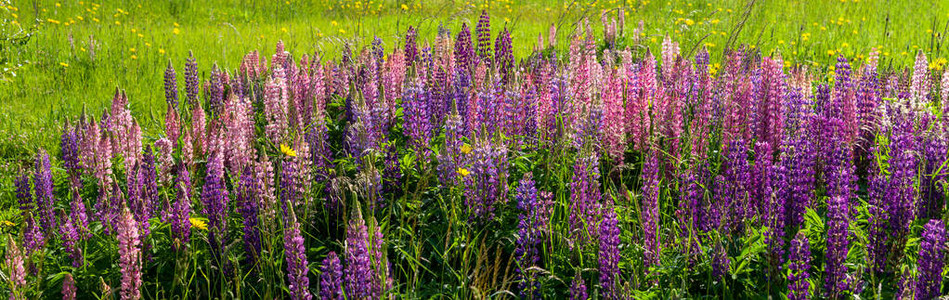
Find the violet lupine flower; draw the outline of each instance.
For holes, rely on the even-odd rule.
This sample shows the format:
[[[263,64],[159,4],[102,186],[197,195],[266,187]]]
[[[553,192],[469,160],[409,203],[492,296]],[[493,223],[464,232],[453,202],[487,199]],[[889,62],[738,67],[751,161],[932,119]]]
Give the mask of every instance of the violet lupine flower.
[[[51,233],[57,225],[53,208],[55,200],[53,193],[53,183],[49,156],[45,150],[41,150],[35,161],[34,188],[36,207],[42,227],[44,232]]]
[[[204,213],[208,218],[208,228],[209,234],[208,239],[210,244],[212,257],[216,263],[224,263],[223,251],[228,243],[226,235],[226,220],[227,214],[228,192],[225,186],[224,179],[223,162],[220,152],[213,152],[207,164],[207,173],[204,186],[202,192],[202,200],[204,208]]]
[[[64,125],[63,132],[61,136],[60,144],[61,154],[63,162],[63,166],[69,176],[70,184],[70,189],[81,189],[81,180],[80,176],[82,171],[81,167],[80,158],[79,138],[78,129],[71,129],[68,124]]]
[[[483,10],[480,16],[475,30],[477,34],[477,40],[476,51],[478,56],[483,63],[489,64],[491,61],[491,41],[490,18],[487,12]]]
[[[405,90],[403,97],[404,123],[404,131],[418,157],[427,157],[428,148],[432,133],[432,128],[430,112],[428,108],[430,95],[421,85],[415,85]]]
[[[343,273],[339,258],[335,252],[331,251],[325,258],[321,267],[320,284],[320,299],[329,300],[343,300],[344,298],[342,287],[342,279]]]
[[[281,207],[284,219],[286,221],[290,213],[290,209],[295,207],[300,204],[300,202],[303,197],[304,188],[300,172],[299,172],[296,159],[289,157],[285,157],[281,165],[281,171],[279,179]]]
[[[642,191],[642,214],[641,218],[643,226],[644,236],[645,256],[646,264],[650,266],[658,266],[660,250],[659,229],[660,224],[659,215],[659,200],[661,187],[658,153],[651,153],[642,167],[642,178],[643,182]]]
[[[24,265],[25,261],[25,256],[21,249],[18,246],[14,238],[8,235],[7,242],[7,247],[5,263],[6,271],[6,276],[9,281],[13,293],[10,299],[16,299],[13,295],[19,294],[19,289],[20,289],[26,286],[26,270]]]
[[[462,152],[464,131],[464,127],[462,121],[461,116],[457,114],[453,114],[447,117],[445,124],[445,144],[443,149],[438,153],[438,171],[441,187],[448,187],[458,184],[458,169],[462,163]]]
[[[35,206],[31,189],[29,175],[22,171],[21,174],[14,179],[14,183],[16,190],[16,195],[21,215],[25,219],[29,215],[31,215]]]
[[[889,205],[886,212],[890,214],[889,222],[892,232],[897,236],[897,240],[904,238],[908,235],[910,225],[916,218],[916,193],[914,181],[917,176],[918,166],[917,151],[918,147],[912,122],[907,115],[895,119],[890,145],[890,170],[891,174],[887,188],[891,190],[886,192],[885,198]]]
[[[942,275],[944,269],[946,253],[946,231],[945,226],[941,220],[933,219],[926,224],[921,239],[918,262],[918,270],[919,274],[915,286],[915,299],[920,300],[936,299],[941,295],[940,291],[944,277]]]
[[[502,84],[506,84],[510,82],[514,66],[514,59],[512,42],[510,33],[506,28],[501,32],[500,32],[495,43],[495,61],[494,66],[496,66],[498,71],[501,75],[501,80]]]
[[[382,176],[382,193],[392,195],[402,191],[402,172],[399,153],[399,149],[395,144],[390,142],[385,148],[384,170]],[[383,205],[386,203],[380,201],[378,204]]]
[[[793,300],[803,300],[810,299],[810,294],[809,290],[810,284],[808,280],[810,276],[808,272],[811,256],[808,238],[803,232],[799,232],[791,242],[789,262],[789,272],[787,277],[788,283],[788,299]]]
[[[813,197],[813,191],[815,187],[815,149],[805,133],[802,132],[782,141],[782,158],[780,163],[785,172],[782,193],[785,208],[786,218],[785,225],[789,228],[797,228],[803,221],[806,208],[811,206]]]
[[[83,262],[83,254],[79,244],[81,240],[81,236],[78,228],[74,225],[75,221],[67,219],[62,222],[62,227],[60,228],[62,235],[62,239],[63,245],[66,251],[73,260],[72,266],[75,268],[81,267]]]
[[[76,291],[75,281],[72,275],[67,272],[64,276],[62,287],[63,300],[76,300],[76,295],[77,289]]]
[[[721,199],[727,207],[724,218],[728,229],[733,233],[742,232],[746,217],[749,218],[753,216],[754,205],[752,205],[750,197],[751,189],[755,187],[752,169],[747,160],[747,147],[743,139],[739,138],[732,141],[729,145],[727,149],[726,159],[723,163],[724,170],[723,175],[724,182],[722,188],[719,190]]]
[[[369,240],[371,246],[370,251],[370,255],[374,273],[372,282],[371,299],[382,299],[383,293],[392,287],[392,279],[389,274],[389,264],[387,260],[383,245],[385,243],[381,228],[375,218],[370,216],[369,220],[370,222],[369,227],[372,234]]]
[[[191,226],[190,222],[192,189],[191,184],[190,175],[185,164],[179,164],[178,169],[176,183],[174,187],[176,192],[176,199],[169,211],[170,211],[169,217],[171,225],[172,248],[178,250],[184,249],[184,245],[190,241],[190,232]]]
[[[897,288],[897,290],[894,294],[893,299],[913,299],[914,284],[914,280],[910,272],[909,268],[904,268],[901,275]]]
[[[495,203],[505,199],[505,185],[507,173],[507,151],[503,146],[495,145],[490,142],[482,141],[477,144],[468,155],[469,166],[465,169],[469,174],[463,176],[465,181],[465,203],[469,209],[469,216],[470,220],[489,221],[494,218]]]
[[[850,285],[850,279],[847,273],[847,267],[845,264],[849,248],[848,234],[849,230],[849,217],[850,213],[849,204],[849,199],[835,194],[828,199],[828,219],[825,258],[824,292],[826,297],[836,299],[844,296],[847,292]]]
[[[540,284],[537,280],[537,275],[527,269],[540,264],[540,244],[543,240],[543,229],[547,224],[547,217],[545,213],[544,203],[538,201],[537,192],[531,173],[527,173],[520,181],[515,196],[519,212],[518,219],[515,254],[517,261],[516,271],[518,275],[518,286],[521,298],[536,299],[541,298],[540,291]]]
[[[869,215],[868,219],[867,250],[867,258],[872,270],[878,274],[885,273],[886,262],[889,252],[888,240],[891,233],[887,232],[889,228],[889,214],[887,211],[888,202],[887,193],[891,192],[893,189],[888,188],[888,182],[885,175],[877,173],[869,175],[868,192],[869,203],[868,210]]]
[[[470,73],[473,67],[475,56],[472,44],[471,33],[467,23],[463,23],[461,28],[456,38],[454,48],[454,58],[458,69],[462,70],[467,73]]]
[[[620,230],[614,207],[611,202],[604,207],[603,218],[599,227],[600,231],[599,236],[599,262],[600,284],[603,289],[602,295],[606,299],[618,299],[621,297],[619,293],[620,276],[619,263],[621,258],[619,249],[620,239]]]
[[[313,175],[317,181],[325,182],[329,180],[330,170],[334,168],[333,161],[333,155],[330,144],[328,140],[328,129],[321,113],[316,119],[313,125],[307,133],[305,139],[309,145],[308,147],[311,152],[309,156],[312,161],[310,164],[314,168]]]
[[[373,274],[370,255],[368,230],[357,202],[353,217],[352,217],[347,228],[347,235],[345,247],[346,257],[346,268],[344,272],[345,289],[347,298],[358,299],[363,299],[371,296],[373,278]]]
[[[255,269],[261,249],[258,213],[259,209],[258,206],[260,201],[259,197],[261,193],[259,180],[253,176],[253,173],[248,166],[241,174],[238,189],[237,202],[239,206],[238,210],[243,219],[243,237],[245,253],[245,265]]]
[[[23,240],[26,254],[29,256],[35,252],[43,249],[46,245],[46,239],[41,228],[34,219],[33,214],[31,212],[24,220],[24,236]]]
[[[405,37],[404,51],[405,59],[405,65],[406,69],[410,69],[413,65],[414,66],[418,58],[417,31],[410,25]]]
[[[178,105],[178,91],[176,79],[176,74],[175,70],[171,61],[170,60],[164,74],[164,80],[166,101],[169,107],[176,110]]]
[[[584,280],[579,272],[575,276],[570,288],[569,293],[569,300],[588,300],[587,288]]]
[[[855,139],[858,132],[858,115],[855,88],[850,65],[846,58],[842,56],[838,56],[836,68],[835,69],[836,76],[834,89],[832,97],[833,104],[832,109],[835,111],[829,116],[840,119],[845,124],[844,127],[838,129],[843,137],[843,141],[847,141],[847,145],[851,145]]]
[[[185,77],[185,82],[186,98],[190,107],[195,107],[199,101],[198,97],[199,83],[196,59],[194,58],[193,53],[189,51],[189,58],[186,59],[185,70],[184,79]]]
[[[285,255],[287,264],[288,286],[290,295],[290,299],[299,300],[310,300],[312,296],[309,291],[308,264],[306,256],[303,237],[301,236],[300,225],[291,211],[291,217],[289,225],[284,234],[284,241]]]
[[[600,218],[599,215],[601,211],[599,203],[602,197],[599,181],[600,177],[598,159],[597,154],[593,153],[586,156],[578,155],[576,163],[574,165],[574,173],[570,184],[571,196],[571,202],[569,222],[570,233],[571,239],[577,241],[583,246],[589,241],[596,238],[599,232],[597,225]]]
[[[138,224],[129,210],[125,209],[121,215],[119,222],[117,236],[118,242],[119,264],[121,275],[121,286],[120,293],[122,299],[141,299],[142,273],[142,251],[140,247],[140,237],[138,233]]]
[[[920,196],[917,205],[917,214],[919,218],[940,218],[942,211],[942,199],[944,199],[944,192],[940,183],[946,178],[946,173],[939,171],[946,159],[947,148],[948,147],[943,128],[947,125],[939,124],[935,116],[927,113],[924,119],[928,123],[932,124],[933,128],[923,133],[922,141],[918,145],[918,151],[924,154],[925,162],[919,162],[922,171],[922,175],[919,181],[919,192]]]

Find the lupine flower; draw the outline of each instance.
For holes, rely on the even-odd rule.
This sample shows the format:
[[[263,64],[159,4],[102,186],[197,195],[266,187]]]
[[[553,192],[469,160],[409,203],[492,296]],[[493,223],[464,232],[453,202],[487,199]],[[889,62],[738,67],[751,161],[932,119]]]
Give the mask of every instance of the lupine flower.
[[[406,70],[415,65],[418,58],[418,48],[416,40],[417,36],[416,30],[411,26],[410,26],[406,34],[404,48],[405,62]]]
[[[243,219],[243,239],[246,258],[245,265],[252,267],[256,265],[261,249],[260,234],[258,216],[259,197],[261,193],[260,189],[259,180],[253,176],[253,172],[248,167],[241,173],[237,196],[238,210]]]
[[[461,117],[457,114],[451,114],[446,120],[445,125],[445,144],[443,149],[439,153],[437,158],[438,162],[439,179],[442,186],[447,187],[457,184],[458,177],[457,170],[462,163],[462,152],[464,129]]]
[[[173,240],[172,247],[177,250],[184,249],[184,245],[188,243],[190,239],[190,230],[191,226],[189,221],[191,210],[191,199],[192,191],[190,175],[185,165],[179,163],[174,189],[176,193],[176,199],[171,208],[169,217],[171,225],[172,239]]]
[[[76,295],[77,289],[76,291],[75,281],[72,275],[67,272],[64,276],[62,287],[63,300],[76,300]]]
[[[291,211],[291,217],[290,222],[284,234],[284,241],[285,255],[287,264],[288,286],[290,295],[290,299],[299,300],[310,300],[312,296],[309,291],[308,266],[303,238],[300,231],[300,225]]]
[[[807,236],[803,232],[799,232],[791,242],[789,262],[789,272],[787,276],[788,284],[788,298],[792,300],[801,300],[810,299],[810,282],[808,281],[811,255]]]
[[[32,214],[28,214],[24,220],[24,236],[23,240],[26,254],[31,255],[37,251],[41,251],[46,246],[46,239],[42,230],[35,220]]]
[[[174,68],[170,60],[164,74],[164,80],[166,101],[169,107],[174,108],[171,110],[177,109],[178,103],[178,91],[176,79],[176,73]]]
[[[14,238],[8,235],[7,240],[7,247],[5,265],[6,269],[6,277],[9,281],[12,290],[11,299],[14,299],[13,294],[19,294],[20,293],[19,289],[26,287],[26,270],[24,266],[25,260],[24,254],[17,244]]]
[[[600,231],[599,236],[599,261],[600,285],[604,289],[601,294],[607,299],[618,299],[621,297],[619,292],[620,276],[619,264],[621,257],[619,248],[620,240],[620,230],[614,208],[611,203],[604,207],[603,218],[599,226]]]
[[[213,152],[207,164],[207,174],[202,192],[202,201],[204,208],[204,214],[207,215],[209,223],[209,235],[208,239],[210,244],[212,256],[217,263],[223,263],[223,252],[227,244],[226,216],[228,215],[227,209],[228,197],[228,192],[224,184],[223,161],[220,152]]]
[[[660,178],[660,173],[658,156],[654,154],[644,163],[642,170],[643,177],[642,200],[642,221],[644,233],[644,241],[646,261],[647,265],[654,266],[659,266],[660,243],[659,236],[660,223],[659,216]]]
[[[121,275],[121,286],[120,293],[122,299],[141,299],[142,273],[142,253],[137,222],[129,211],[126,208],[121,215],[118,227],[118,232],[117,237],[118,241],[119,263]]]
[[[455,40],[454,54],[454,58],[459,69],[463,70],[465,72],[470,72],[474,64],[475,54],[472,45],[471,33],[466,23],[463,23]]]
[[[912,76],[912,84],[910,88],[910,100],[911,108],[915,110],[920,110],[929,102],[930,78],[928,68],[928,64],[926,56],[923,51],[919,50],[917,55]]]
[[[83,262],[83,255],[79,243],[82,237],[81,236],[78,228],[74,225],[75,221],[67,219],[63,221],[61,229],[63,245],[66,251],[73,260],[73,267],[78,268],[82,266]]]
[[[300,201],[303,197],[303,185],[298,168],[296,159],[289,157],[285,157],[281,165],[281,171],[279,180],[280,190],[280,198],[284,220],[288,217],[289,209],[300,204]]]
[[[371,296],[373,276],[369,250],[369,241],[368,230],[362,217],[362,214],[357,202],[355,210],[347,228],[347,235],[345,247],[346,251],[346,268],[344,272],[345,289],[347,298],[362,299]]]
[[[403,97],[404,123],[404,131],[410,142],[418,157],[423,158],[427,156],[429,144],[433,130],[432,128],[430,112],[428,108],[430,96],[421,85],[415,85],[405,90]]]
[[[607,79],[606,88],[603,92],[603,112],[602,125],[601,138],[604,143],[604,152],[615,162],[623,162],[623,154],[626,148],[625,127],[626,123],[623,105],[622,82],[618,73],[615,73]]]
[[[20,172],[22,173],[14,179],[14,183],[16,190],[16,195],[21,215],[24,219],[31,214],[36,204],[33,201],[33,196],[31,192],[31,188],[30,184],[29,175],[24,172]]]
[[[491,62],[491,41],[490,18],[487,12],[483,10],[480,16],[475,30],[477,34],[477,43],[476,48],[478,56],[483,63],[487,64]]]
[[[599,232],[597,225],[600,218],[600,201],[602,197],[599,187],[599,181],[600,177],[599,170],[598,157],[594,154],[587,156],[578,156],[577,161],[574,165],[574,173],[570,184],[571,196],[571,202],[569,222],[571,239],[578,241],[582,245],[596,237]]]
[[[188,104],[192,107],[196,106],[199,100],[198,97],[198,93],[199,89],[197,65],[196,60],[191,52],[189,50],[189,58],[186,59],[185,70],[184,79],[185,77],[185,87]]]
[[[464,177],[465,183],[465,203],[469,210],[469,218],[473,220],[488,221],[494,218],[495,203],[505,198],[505,186],[507,170],[507,150],[502,146],[494,145],[490,142],[482,141],[469,153],[467,159],[469,163],[466,169],[470,174]]]
[[[784,224],[790,228],[796,228],[803,223],[805,210],[812,205],[815,176],[815,149],[806,135],[802,132],[782,141],[782,157],[780,163],[785,173],[783,187],[780,197],[784,198],[785,211],[787,219]]]
[[[936,299],[941,295],[940,290],[944,279],[943,275],[946,253],[946,231],[945,226],[941,220],[933,219],[926,224],[922,235],[922,241],[920,244],[918,263],[918,270],[919,274],[916,280],[915,291],[915,299]]]
[[[372,234],[369,240],[371,246],[370,253],[374,273],[372,282],[371,299],[381,299],[385,291],[391,288],[392,284],[392,279],[389,275],[389,264],[383,246],[384,242],[385,243],[381,228],[375,218],[370,216],[369,220],[370,222],[369,227]]]
[[[63,162],[63,166],[69,176],[70,184],[70,189],[81,189],[81,180],[79,177],[82,171],[81,167],[78,129],[74,129],[66,123],[63,129],[60,142],[61,155]]]
[[[781,141],[783,125],[782,101],[785,94],[784,85],[783,61],[779,58],[773,59],[767,57],[762,60],[762,82],[758,87],[757,96],[761,101],[756,103],[757,109],[753,126],[758,141],[766,141],[773,145],[779,145]]]
[[[584,300],[588,299],[587,288],[583,279],[579,272],[575,276],[570,288],[569,299],[572,300]]]
[[[518,217],[517,234],[515,254],[517,261],[516,273],[518,273],[520,294],[521,298],[540,299],[540,285],[535,274],[527,269],[538,265],[540,261],[539,244],[542,240],[543,229],[546,225],[546,218],[542,204],[539,200],[531,173],[527,173],[520,181],[515,196],[519,212]]]
[[[825,257],[824,292],[826,297],[831,298],[838,298],[844,296],[848,291],[850,284],[850,280],[845,263],[846,262],[849,246],[848,234],[849,230],[849,216],[850,212],[848,198],[837,195],[828,198],[828,212],[829,216],[826,243]]]
[[[55,215],[53,208],[55,200],[53,193],[53,185],[50,161],[49,156],[44,150],[41,150],[36,159],[35,165],[34,188],[36,207],[38,213],[40,217],[40,222],[44,232],[51,233],[57,225]]]
[[[499,74],[501,74],[501,80],[502,84],[506,84],[510,82],[510,78],[514,65],[514,61],[513,48],[510,33],[506,27],[498,36],[495,45],[495,61],[494,66],[496,66]]]
[[[336,253],[331,251],[323,261],[320,278],[320,298],[330,300],[343,300],[342,279],[342,267],[339,259]]]

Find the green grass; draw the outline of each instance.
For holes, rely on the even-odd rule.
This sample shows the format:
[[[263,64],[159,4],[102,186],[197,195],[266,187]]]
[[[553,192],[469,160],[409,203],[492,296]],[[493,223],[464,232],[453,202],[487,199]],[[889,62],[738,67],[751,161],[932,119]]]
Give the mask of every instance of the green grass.
[[[153,137],[161,122],[164,109],[163,70],[170,60],[180,75],[189,50],[196,56],[202,78],[206,77],[213,63],[229,70],[236,69],[244,53],[258,49],[268,58],[279,39],[295,57],[319,51],[326,59],[335,59],[344,42],[352,43],[358,50],[375,36],[382,38],[388,53],[410,25],[417,27],[423,40],[431,40],[441,23],[455,33],[463,21],[473,26],[482,8],[491,12],[494,33],[506,26],[512,30],[516,56],[525,57],[533,48],[539,34],[546,34],[551,24],[558,25],[557,49],[564,51],[578,21],[587,15],[597,36],[601,36],[600,11],[625,7],[627,35],[631,35],[639,20],[644,20],[643,44],[656,54],[664,35],[670,34],[686,54],[707,46],[717,62],[726,45],[748,44],[769,53],[780,52],[788,63],[830,67],[839,52],[853,59],[863,59],[872,47],[882,47],[883,66],[905,67],[912,64],[915,51],[924,50],[932,61],[947,56],[942,46],[949,22],[949,2],[941,1],[624,1],[575,2],[550,0],[527,3],[512,1],[465,2],[459,1],[364,1],[346,5],[347,1],[328,1],[315,4],[304,1],[126,1],[0,1],[0,43],[0,173],[9,174],[26,165],[40,146],[56,153],[59,128],[65,120],[77,117],[83,111],[98,114],[107,106],[116,87],[129,93],[133,113],[146,130],[146,137]]]

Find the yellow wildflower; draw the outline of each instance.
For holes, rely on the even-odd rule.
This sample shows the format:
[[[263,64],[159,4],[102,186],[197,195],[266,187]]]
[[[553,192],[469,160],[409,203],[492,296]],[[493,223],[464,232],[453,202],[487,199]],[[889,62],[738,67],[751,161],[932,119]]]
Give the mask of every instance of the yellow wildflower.
[[[173,34],[178,35],[180,32],[181,31],[177,28],[174,28],[173,30]]]
[[[280,151],[284,154],[288,156],[295,157],[297,156],[295,150],[284,144],[281,144],[280,147]]]
[[[470,171],[462,167],[459,167],[457,171],[457,173],[461,175],[462,177],[466,177],[466,176],[470,175]]]
[[[189,218],[190,223],[192,228],[196,228],[202,230],[207,230],[207,223],[203,220],[195,218]]]
[[[63,67],[67,67],[69,66],[68,64],[64,62],[60,62],[59,64]]]
[[[461,149],[462,153],[467,154],[471,152],[472,151],[472,147],[468,144],[466,143],[462,145]]]

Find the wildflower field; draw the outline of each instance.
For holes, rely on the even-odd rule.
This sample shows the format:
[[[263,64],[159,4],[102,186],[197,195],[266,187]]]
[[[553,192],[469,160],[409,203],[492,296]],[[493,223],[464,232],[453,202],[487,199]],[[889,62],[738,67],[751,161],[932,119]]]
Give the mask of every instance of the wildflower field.
[[[949,74],[944,44],[949,28],[949,3],[942,1],[740,1],[330,1],[0,1],[0,298],[21,299],[937,299],[949,295],[946,224],[949,219]]]

